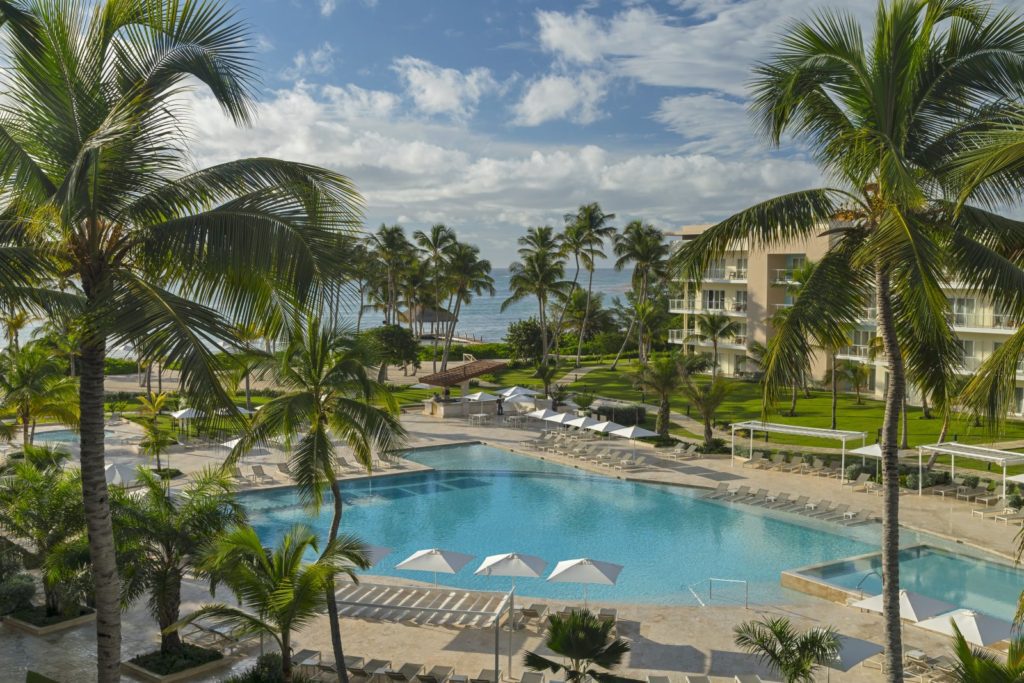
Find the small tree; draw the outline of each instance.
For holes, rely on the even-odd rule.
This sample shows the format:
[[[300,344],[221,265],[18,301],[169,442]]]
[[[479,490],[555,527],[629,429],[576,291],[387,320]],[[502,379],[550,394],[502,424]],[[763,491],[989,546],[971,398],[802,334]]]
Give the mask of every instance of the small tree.
[[[161,653],[181,652],[182,644],[178,632],[165,630],[178,621],[181,601],[181,582],[185,573],[195,568],[200,550],[228,528],[244,521],[244,513],[234,496],[229,478],[221,469],[206,469],[194,476],[179,495],[169,496],[160,478],[140,467],[137,477],[142,486],[142,495],[130,495],[122,488],[112,488],[112,508],[115,530],[120,531],[123,589],[128,603],[144,594],[149,593],[148,607],[161,628]]]
[[[504,340],[508,344],[511,360],[516,361],[521,360],[529,362],[537,362],[541,358],[543,345],[541,327],[535,316],[527,319],[515,321],[509,324]]]
[[[784,683],[813,683],[815,668],[832,663],[839,652],[839,642],[834,628],[815,628],[803,633],[798,632],[787,618],[779,617],[746,622],[734,628],[736,645],[755,655],[783,678]]]
[[[718,346],[720,341],[737,335],[741,329],[740,323],[723,313],[713,311],[699,314],[695,317],[696,331],[686,337],[686,341],[710,342],[712,346],[712,374],[717,377],[719,366],[719,357]]]
[[[552,362],[545,362],[537,365],[534,376],[541,380],[544,390],[545,395],[551,397],[551,387],[560,371],[557,365]]]
[[[418,362],[419,344],[413,332],[399,325],[388,325],[368,330],[366,333],[374,344],[380,363],[377,381],[382,382],[387,379],[387,368],[389,364],[400,365]]]
[[[668,436],[670,423],[671,409],[670,400],[671,396],[683,382],[684,378],[676,359],[668,356],[663,356],[652,359],[641,367],[635,374],[635,380],[639,386],[656,394],[659,399],[659,407],[656,424],[656,430],[660,436]]]
[[[353,536],[341,535],[319,552],[317,537],[307,527],[297,526],[289,530],[273,548],[264,547],[254,529],[246,526],[237,528],[223,535],[208,550],[200,565],[202,571],[211,578],[211,592],[223,581],[250,611],[220,603],[206,605],[166,630],[176,630],[204,616],[219,617],[233,625],[235,636],[256,634],[267,635],[276,641],[282,654],[282,680],[286,683],[292,681],[291,648],[291,633],[310,624],[325,608],[327,590],[333,591],[335,575],[343,574],[358,582],[354,568],[369,568],[367,546]],[[319,555],[312,563],[302,561],[308,550]]]
[[[839,375],[845,380],[849,382],[855,391],[857,404],[861,406],[863,402],[861,394],[862,389],[868,385],[870,377],[871,368],[865,364],[850,360],[843,360],[839,365]]]
[[[566,681],[584,681],[588,679],[608,682],[625,680],[609,671],[619,666],[631,647],[627,641],[612,636],[611,632],[614,625],[612,621],[598,618],[587,609],[571,611],[567,617],[551,615],[545,637],[546,647],[567,660],[560,663],[531,651],[525,652],[524,663],[527,668],[536,671],[550,671],[553,676],[562,673]]]
[[[690,402],[698,411],[702,419],[704,428],[704,445],[705,449],[713,448],[713,428],[715,414],[729,393],[730,385],[720,377],[715,377],[709,382],[696,382],[690,377],[683,383],[681,388],[684,394]]]
[[[147,396],[142,396],[138,398],[144,433],[143,439],[139,442],[139,447],[142,453],[155,459],[158,473],[163,470],[161,457],[175,442],[169,431],[159,425],[159,417],[165,407],[168,397],[166,393],[155,394],[151,393]]]

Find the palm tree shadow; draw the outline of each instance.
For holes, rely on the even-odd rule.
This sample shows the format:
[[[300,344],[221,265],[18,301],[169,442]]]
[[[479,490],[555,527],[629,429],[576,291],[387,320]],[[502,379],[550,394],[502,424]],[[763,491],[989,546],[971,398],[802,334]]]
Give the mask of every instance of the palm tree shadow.
[[[773,671],[763,664],[759,658],[752,654],[730,651],[722,651],[711,649],[711,664],[708,671],[708,675],[730,677],[740,674],[747,674],[756,673],[766,680],[768,676],[772,675]]]
[[[495,647],[494,628],[481,629],[475,628],[460,628],[455,635],[442,649],[446,651],[487,654],[493,654]],[[529,639],[536,636],[534,632],[528,631],[518,631],[512,634],[513,661],[517,664],[521,661],[521,654]],[[509,640],[509,633],[502,629],[499,640],[499,653],[504,667],[507,660]]]
[[[657,642],[639,634],[639,628],[635,634],[630,632],[628,628],[623,629],[620,620],[620,633],[631,641],[632,647],[629,658],[629,667],[633,669],[650,669],[654,670],[688,672],[695,673],[704,671],[706,664],[706,656],[701,650],[689,645],[680,645]]]

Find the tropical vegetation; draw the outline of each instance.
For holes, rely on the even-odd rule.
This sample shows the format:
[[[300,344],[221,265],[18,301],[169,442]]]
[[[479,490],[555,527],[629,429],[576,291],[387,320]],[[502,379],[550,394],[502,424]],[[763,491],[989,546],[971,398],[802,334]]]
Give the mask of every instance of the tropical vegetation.
[[[784,683],[812,683],[815,679],[815,672],[818,667],[832,665],[839,652],[839,642],[835,628],[816,627],[804,632],[798,631],[786,617],[767,617],[759,620],[741,623],[734,630],[736,645],[748,652],[753,654],[779,676]]]
[[[590,680],[611,682],[623,680],[612,671],[622,664],[624,657],[631,649],[629,642],[613,635],[614,620],[600,618],[587,609],[573,609],[566,615],[551,615],[548,619],[548,626],[543,637],[546,648],[562,657],[562,661],[557,661],[531,651],[526,652],[523,660],[526,667],[534,671],[545,672],[562,677],[567,681],[582,681]]]

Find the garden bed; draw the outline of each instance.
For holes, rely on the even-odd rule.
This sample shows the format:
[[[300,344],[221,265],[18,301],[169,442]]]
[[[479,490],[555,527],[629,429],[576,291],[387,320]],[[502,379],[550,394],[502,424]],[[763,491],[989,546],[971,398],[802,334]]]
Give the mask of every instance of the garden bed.
[[[166,655],[158,651],[151,652],[139,655],[121,664],[122,672],[147,681],[167,682],[193,679],[230,664],[234,661],[225,657],[221,652],[189,644],[184,644],[182,654]]]
[[[17,611],[4,617],[4,622],[15,628],[36,636],[44,636],[78,627],[95,621],[95,611],[86,607],[80,607],[77,615],[70,616],[62,615],[47,616],[43,606],[35,606],[29,609]]]

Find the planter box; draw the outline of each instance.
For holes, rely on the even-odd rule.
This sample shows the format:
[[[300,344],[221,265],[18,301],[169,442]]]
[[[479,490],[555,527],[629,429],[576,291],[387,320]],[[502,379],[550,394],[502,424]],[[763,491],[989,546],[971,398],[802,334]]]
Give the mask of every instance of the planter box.
[[[12,627],[38,637],[46,636],[75,628],[94,622],[96,618],[96,612],[91,613],[79,616],[46,626],[38,626],[10,616],[4,616],[3,621]]]
[[[174,673],[166,675],[160,675],[128,661],[123,661],[120,665],[121,672],[139,680],[156,683],[168,683],[179,681],[190,680],[204,676],[220,669],[228,667],[237,662],[237,657],[224,656],[220,659]]]

